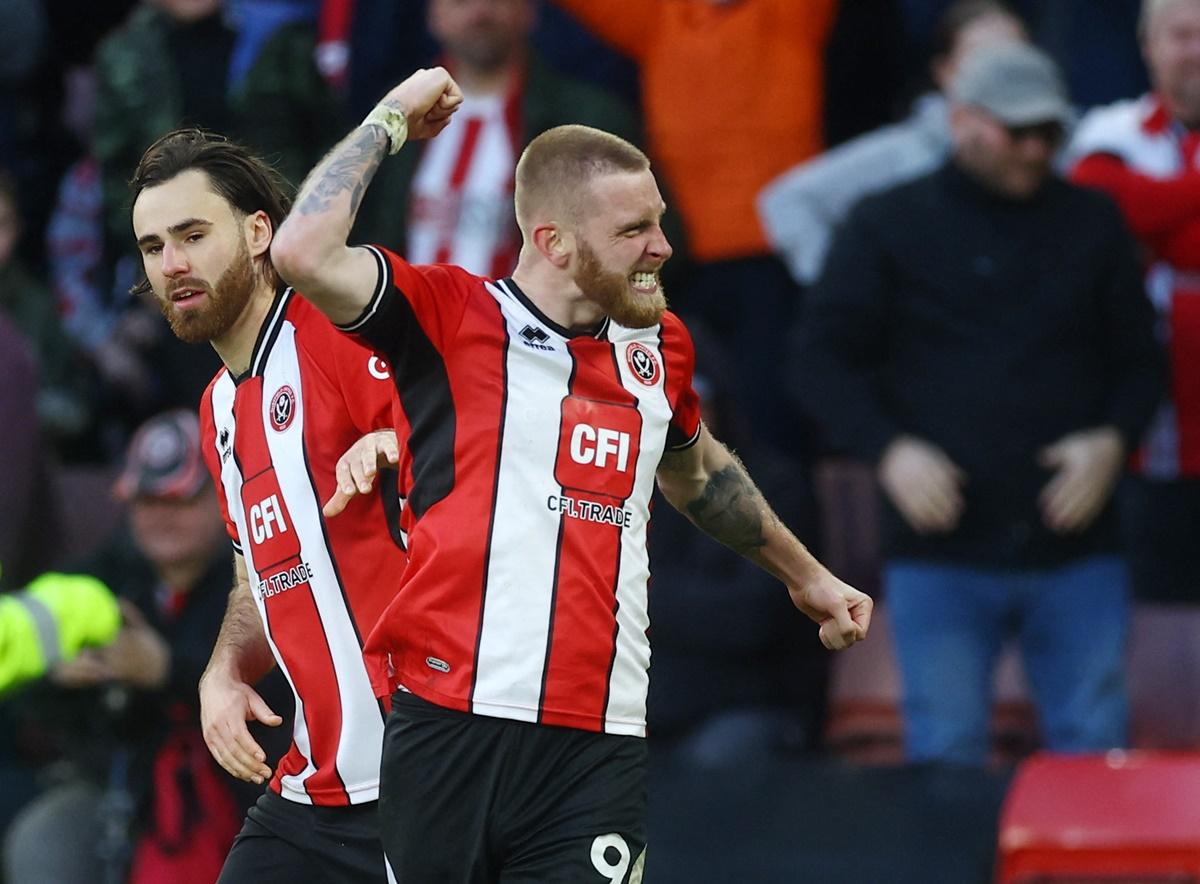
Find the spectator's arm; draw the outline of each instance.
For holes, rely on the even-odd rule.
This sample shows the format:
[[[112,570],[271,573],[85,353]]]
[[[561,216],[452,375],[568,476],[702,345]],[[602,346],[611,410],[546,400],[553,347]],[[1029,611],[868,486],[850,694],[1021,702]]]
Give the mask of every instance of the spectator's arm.
[[[878,390],[879,364],[886,345],[888,286],[885,256],[859,213],[853,213],[847,223],[836,234],[821,277],[811,291],[796,332],[796,347],[791,376],[795,396],[826,430],[835,446],[874,464],[890,442],[901,430],[885,412]]]
[[[1200,218],[1200,172],[1190,171],[1178,177],[1167,180],[1154,178],[1130,169],[1120,158],[1109,154],[1093,154],[1084,158],[1072,168],[1070,176],[1076,183],[1105,191],[1116,200],[1134,234],[1141,239],[1170,234]]]
[[[559,6],[573,15],[581,24],[622,53],[638,62],[644,54],[644,46],[656,39],[669,39],[669,35],[657,33],[655,29],[655,21],[658,15],[657,7],[663,0],[552,0]]]
[[[48,669],[61,661],[68,661],[85,648],[106,644],[116,636],[122,621],[117,602],[104,583],[90,576],[50,573],[37,578],[24,591],[0,597],[0,693],[45,674]]]

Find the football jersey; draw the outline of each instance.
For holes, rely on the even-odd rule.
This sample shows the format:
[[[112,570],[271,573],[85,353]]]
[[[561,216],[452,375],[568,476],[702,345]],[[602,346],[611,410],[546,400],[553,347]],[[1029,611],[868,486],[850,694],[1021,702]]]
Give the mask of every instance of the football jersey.
[[[654,327],[629,330],[607,319],[590,333],[573,333],[545,317],[511,279],[492,282],[447,265],[413,266],[390,252],[372,248],[380,272],[377,291],[359,319],[344,328],[372,344],[395,367],[397,433],[406,440],[401,457],[410,559],[400,587],[366,643],[370,658],[387,664],[373,672],[380,695],[400,686],[430,702],[478,714],[620,734],[644,736],[649,663],[646,532],[656,471],[664,451],[694,445],[700,432],[698,400],[692,388],[693,348],[683,324],[670,312]]]
[[[398,532],[399,499],[394,471],[381,474],[379,493],[354,497],[342,514],[326,521],[320,507],[335,492],[335,462],[362,434],[391,426],[394,389],[387,364],[355,341],[337,332],[323,315],[289,289],[277,295],[255,345],[249,370],[239,378],[222,368],[207,389],[200,404],[204,459],[222,491],[219,495],[230,538],[245,561],[252,592],[275,659],[291,685],[295,699],[293,743],[276,768],[269,787],[289,800],[331,807],[376,800],[384,714],[373,692],[362,654],[362,641],[378,618],[407,561]]]

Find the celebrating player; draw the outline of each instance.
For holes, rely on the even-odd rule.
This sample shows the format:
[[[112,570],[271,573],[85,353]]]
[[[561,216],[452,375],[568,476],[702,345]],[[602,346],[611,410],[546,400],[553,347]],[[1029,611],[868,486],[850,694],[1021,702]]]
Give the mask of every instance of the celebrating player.
[[[402,474],[410,479],[410,565],[366,647],[385,662],[378,687],[395,693],[386,729],[381,778],[381,835],[400,881],[640,881],[645,841],[645,707],[649,665],[646,531],[653,483],[701,528],[782,579],[796,605],[819,624],[824,644],[840,649],[866,636],[872,600],[831,575],[777,519],[737,459],[702,427],[692,382],[693,352],[687,331],[666,308],[658,272],[672,252],[659,225],[664,206],[645,154],[620,138],[579,125],[554,128],[532,140],[517,166],[514,198],[524,245],[513,277],[491,282],[449,265],[413,266],[383,248],[349,248],[346,241],[364,188],[383,159],[409,139],[437,135],[462,100],[455,82],[441,68],[419,71],[394,89],[311,173],[271,248],[278,271],[342,328],[367,340],[396,367]]]
[[[268,249],[289,204],[272,170],[235,143],[192,129],[167,134],[147,150],[134,175],[132,220],[149,287],[175,334],[186,342],[210,341],[225,365],[205,392],[200,410],[206,461],[213,475],[235,551],[237,579],[215,650],[200,685],[204,738],[217,761],[235,777],[270,786],[252,809],[225,863],[220,882],[377,881],[390,880],[379,842],[376,806],[384,716],[370,685],[361,640],[375,622],[406,559],[396,527],[399,499],[395,482],[381,484],[381,494],[355,497],[336,521],[325,522],[320,505],[336,489],[338,457],[362,436],[390,424],[394,391],[387,364],[338,331],[308,303],[278,283]],[[273,773],[245,725],[251,718],[273,726],[282,722],[251,687],[275,662],[279,664],[295,692],[294,742]]]

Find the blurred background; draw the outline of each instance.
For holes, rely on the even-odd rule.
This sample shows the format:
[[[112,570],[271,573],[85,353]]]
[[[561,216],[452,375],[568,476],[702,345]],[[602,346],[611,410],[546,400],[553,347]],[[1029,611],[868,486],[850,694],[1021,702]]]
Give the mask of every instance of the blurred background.
[[[209,347],[176,341],[153,305],[128,294],[142,270],[131,232],[126,182],[145,147],[175,126],[202,125],[252,146],[295,184],[390,87],[418,67],[445,63],[464,88],[466,103],[443,137],[387,161],[366,196],[354,235],[424,263],[449,261],[497,278],[509,274],[519,245],[511,204],[512,171],[522,146],[549,126],[578,121],[619,133],[647,150],[670,207],[665,224],[676,253],[663,275],[669,299],[693,332],[706,423],[741,456],[782,518],[835,572],[878,600],[870,640],[832,657],[775,581],[707,538],[661,501],[651,530],[653,658],[649,714],[652,751],[650,881],[974,882],[996,880],[1001,808],[1027,758],[1097,756],[1149,784],[1110,750],[1183,753],[1200,748],[1200,172],[1200,0],[765,0],[92,0],[0,0],[0,601],[0,652],[25,658],[0,662],[0,818],[5,882],[70,882],[55,853],[94,854],[94,882],[171,880],[171,862],[202,869],[221,857],[252,798],[210,762],[199,735],[196,684],[216,634],[232,575],[214,491],[198,480],[194,410],[219,361]],[[47,614],[62,636],[55,654],[35,640]],[[1183,859],[1170,879],[1130,873],[1119,881],[1200,880]],[[281,680],[263,688],[284,708],[290,697]]]

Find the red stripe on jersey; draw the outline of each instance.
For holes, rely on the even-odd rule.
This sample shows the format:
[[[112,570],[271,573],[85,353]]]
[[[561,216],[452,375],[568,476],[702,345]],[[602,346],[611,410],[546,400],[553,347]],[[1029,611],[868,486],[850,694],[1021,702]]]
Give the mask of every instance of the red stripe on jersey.
[[[676,448],[696,438],[700,422],[700,406],[698,397],[692,386],[695,361],[694,349],[690,335],[681,320],[669,311],[663,315],[660,329],[660,350],[664,359],[664,391],[673,413],[668,432],[667,449]]]
[[[599,730],[604,720],[616,637],[616,614],[622,527],[613,518],[603,522],[595,515],[620,512],[633,487],[641,436],[641,421],[636,398],[622,387],[611,344],[591,338],[576,338],[567,343],[574,362],[568,398],[562,403],[562,421],[556,473],[564,498],[570,498],[576,511],[590,510],[591,517],[576,518],[564,513],[561,520],[550,628],[539,718],[542,723]]]
[[[459,154],[456,159],[449,184],[449,190],[453,193],[461,192],[483,128],[483,119],[476,117],[468,118]],[[453,231],[447,231],[438,247],[434,263],[449,263],[452,256],[453,244],[448,237],[453,235]]]
[[[316,770],[304,783],[306,791],[334,795],[334,800],[322,799],[322,805],[343,806],[352,803],[337,770],[336,753],[342,729],[342,713],[335,668],[321,619],[307,581],[266,596],[264,604],[270,637],[288,664],[293,686],[299,693],[298,685],[331,685],[335,688],[326,696],[318,698],[300,696]],[[304,568],[296,535],[279,486],[261,420],[237,421],[233,451],[245,478],[242,494],[244,510],[252,531],[261,530],[267,541],[256,546],[254,563],[259,573],[249,575],[258,595],[275,575]],[[278,765],[270,786],[277,792],[281,791],[280,779],[285,775],[300,773],[307,767],[295,744],[283,763]],[[256,376],[245,380],[242,395],[251,414],[263,413],[263,379]],[[288,629],[270,630],[270,622],[276,618],[288,622]],[[323,713],[317,717],[310,713],[318,705]]]

